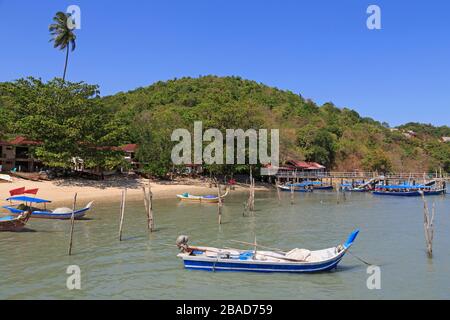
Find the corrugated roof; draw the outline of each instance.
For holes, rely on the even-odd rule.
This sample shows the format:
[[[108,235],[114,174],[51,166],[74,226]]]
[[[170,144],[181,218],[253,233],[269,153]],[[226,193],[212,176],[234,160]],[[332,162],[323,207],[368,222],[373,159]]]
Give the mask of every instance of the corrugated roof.
[[[12,140],[6,143],[6,144],[17,145],[39,145],[43,143],[39,141],[30,140],[22,136],[18,136]]]
[[[121,146],[120,149],[125,152],[136,152],[138,148],[138,145],[136,144],[128,144]]]

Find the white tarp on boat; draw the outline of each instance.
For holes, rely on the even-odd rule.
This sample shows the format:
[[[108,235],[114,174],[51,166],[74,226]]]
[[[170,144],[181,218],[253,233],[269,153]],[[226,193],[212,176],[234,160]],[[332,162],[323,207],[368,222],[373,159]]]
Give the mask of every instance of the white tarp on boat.
[[[307,261],[307,260],[311,255],[311,251],[306,249],[299,249],[297,248],[290,251],[286,254],[286,258],[287,258],[300,261]]]

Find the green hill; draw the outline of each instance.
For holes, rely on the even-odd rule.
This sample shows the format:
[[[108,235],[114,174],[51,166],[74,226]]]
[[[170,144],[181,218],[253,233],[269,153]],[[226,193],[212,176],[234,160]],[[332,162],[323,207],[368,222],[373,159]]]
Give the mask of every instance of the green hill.
[[[441,168],[450,172],[450,145],[438,141],[441,136],[450,135],[450,127],[437,128],[430,125],[408,124],[395,131],[372,119],[360,116],[357,112],[346,108],[340,109],[330,103],[319,106],[312,101],[292,92],[279,90],[253,81],[244,80],[238,77],[223,77],[208,76],[197,78],[185,78],[156,83],[148,87],[103,98],[103,102],[117,115],[117,122],[133,130],[128,132],[128,140],[147,144],[141,137],[166,134],[174,128],[191,128],[194,120],[202,120],[205,127],[224,129],[229,128],[280,128],[281,159],[293,158],[320,162],[335,170],[349,171],[358,170],[367,170],[413,172],[435,171]],[[406,135],[407,130],[417,130],[417,137]],[[149,128],[147,135],[142,132],[144,127]],[[144,158],[154,160],[148,153]]]
[[[100,97],[98,87],[81,83],[62,83],[59,78],[45,83],[38,79],[29,78],[10,83],[0,83],[0,127],[2,138],[20,134],[42,141],[43,145],[37,146],[35,152],[47,165],[71,167],[72,158],[81,156],[88,167],[114,167],[123,159],[107,146],[116,146],[127,143],[136,143],[140,145],[138,157],[144,164],[147,171],[161,176],[172,168],[170,156],[174,143],[170,141],[172,131],[177,128],[192,129],[194,121],[203,121],[203,128],[234,129],[264,128],[271,129],[280,129],[281,161],[291,158],[322,163],[330,169],[342,171],[365,170],[385,172],[425,172],[439,170],[450,171],[450,143],[440,142],[441,136],[450,136],[450,128],[412,123],[393,129],[372,119],[363,117],[353,110],[335,107],[331,102],[320,106],[296,93],[281,90],[237,77],[206,76],[198,78],[185,78],[156,83],[150,86],[106,97]],[[216,171],[236,171],[239,167],[224,166],[212,168]]]

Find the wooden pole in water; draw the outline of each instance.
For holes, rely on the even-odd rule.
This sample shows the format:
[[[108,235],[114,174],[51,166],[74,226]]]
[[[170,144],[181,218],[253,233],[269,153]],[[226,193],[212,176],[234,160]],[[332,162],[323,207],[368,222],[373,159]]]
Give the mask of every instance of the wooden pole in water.
[[[124,218],[125,209],[126,193],[126,187],[122,192],[121,204],[120,208],[121,214],[119,230],[119,241],[122,241],[122,234]]]
[[[249,206],[249,210],[252,211],[253,211],[254,207],[253,206],[253,181],[252,168],[250,165],[250,189]]]
[[[255,181],[252,174],[252,167],[250,166],[249,191],[249,197],[247,202],[246,209],[247,210],[251,212],[254,212],[255,208],[255,185]],[[244,213],[245,215],[245,210]]]
[[[291,197],[291,205],[294,205],[294,186],[292,183],[290,187]]]
[[[147,216],[148,218],[148,228],[150,232],[153,232],[154,230],[154,224],[153,205],[153,195],[150,182],[149,182],[148,201],[147,200],[148,206]]]
[[[251,193],[252,191],[251,204],[251,211],[254,212],[255,210],[255,180],[253,177],[252,182],[252,186]]]
[[[336,188],[337,200],[337,204],[340,204],[340,190],[339,185],[340,184],[336,183]]]
[[[146,187],[144,186],[142,187],[144,199],[145,212],[148,217],[148,206],[149,208],[148,202],[148,198],[146,190]]]
[[[73,207],[71,219],[70,240],[69,243],[68,255],[72,255],[73,234],[74,230],[75,216],[75,212],[77,196],[77,193],[75,193],[73,203]]]
[[[434,235],[434,228],[435,208],[435,204],[434,202],[431,215],[423,192],[421,192],[421,194],[424,204],[424,228],[427,250],[429,258],[432,258],[433,251],[432,246]]]
[[[279,185],[280,187],[280,182],[278,178],[277,180],[276,187],[277,191],[278,199],[280,206],[281,204],[281,197],[280,190]]]
[[[222,221],[222,201],[220,187],[220,183],[218,183],[217,186],[218,186],[217,190],[218,194],[218,224],[221,225]]]

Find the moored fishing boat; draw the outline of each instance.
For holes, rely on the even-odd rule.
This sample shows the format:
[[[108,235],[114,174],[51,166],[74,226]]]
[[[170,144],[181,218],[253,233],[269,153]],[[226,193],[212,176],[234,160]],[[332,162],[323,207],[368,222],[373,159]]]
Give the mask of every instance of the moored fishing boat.
[[[362,187],[364,186],[360,184],[344,183],[340,185],[342,191],[349,192],[367,192],[370,190],[366,187]]]
[[[294,191],[295,192],[313,192],[313,190],[312,186],[308,183],[295,183],[291,184],[279,185],[278,187],[281,191],[290,192]]]
[[[33,207],[31,205],[42,204],[46,205],[52,201],[32,197],[22,196],[14,196],[5,200],[12,202],[22,202],[18,205],[14,205],[2,206],[6,209],[14,216],[19,216],[26,211],[31,210],[31,218],[50,219],[55,219],[64,220],[71,219],[73,213],[75,219],[79,219],[85,216],[87,212],[91,209],[93,202],[88,203],[85,207],[74,212],[69,208],[58,208],[54,210],[41,209]]]
[[[3,217],[0,217],[0,231],[4,231],[17,232],[23,230],[30,217],[31,213],[30,211],[26,211],[17,216],[13,216],[11,215]]]
[[[251,251],[246,251],[234,249],[221,249],[210,247],[189,247],[187,243],[189,239],[185,236],[180,236],[177,240],[177,246],[183,251],[177,256],[183,260],[185,269],[195,270],[216,271],[257,272],[309,273],[325,271],[329,271],[335,269],[355,240],[359,232],[358,229],[350,235],[345,243],[331,248],[320,250],[312,251],[304,249],[294,249],[288,252],[278,251],[257,251],[256,249]]]
[[[315,191],[316,190],[333,190],[333,186],[331,185],[323,184],[322,182],[318,181],[308,181]]]
[[[400,196],[405,197],[419,197],[423,194],[424,196],[441,195],[446,193],[446,188],[438,189],[434,188],[430,186],[420,185],[382,185],[384,186],[379,186],[374,190],[373,194],[376,195]]]
[[[192,195],[187,192],[182,194],[177,195],[177,198],[181,200],[182,201],[194,202],[213,203],[218,203],[219,199],[218,195]],[[223,202],[224,198],[228,195],[229,190],[227,190],[225,194],[220,197]]]

